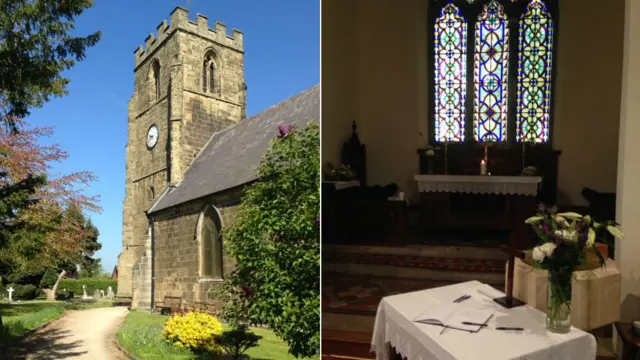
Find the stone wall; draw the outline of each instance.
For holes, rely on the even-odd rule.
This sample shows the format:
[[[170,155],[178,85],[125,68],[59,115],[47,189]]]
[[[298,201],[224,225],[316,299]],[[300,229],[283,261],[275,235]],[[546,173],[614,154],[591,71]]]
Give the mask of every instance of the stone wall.
[[[133,297],[132,268],[144,255],[149,222],[145,212],[170,184],[178,184],[192,161],[213,134],[235,124],[246,115],[246,86],[244,80],[243,34],[234,28],[231,36],[227,35],[225,25],[216,21],[215,28],[210,30],[206,16],[198,15],[196,21],[190,21],[186,10],[178,6],[172,13],[170,26],[165,20],[158,26],[157,35],[150,34],[144,44],[134,52],[134,93],[129,102],[128,127],[128,142],[126,150],[126,171],[125,198],[123,206],[123,251],[119,257],[119,276],[118,297]],[[203,62],[207,53],[214,54],[216,61],[216,87],[213,93],[202,91]],[[147,148],[146,139],[149,128],[155,124],[159,129],[158,143],[151,149]],[[152,65],[157,62],[160,66],[160,92],[157,96]]]
[[[200,268],[200,245],[197,230],[200,215],[207,206],[214,206],[218,212],[223,229],[230,225],[237,213],[240,200],[244,189],[238,188],[176,206],[162,211],[155,215],[155,292],[154,297],[156,303],[162,303],[164,296],[180,296],[188,306],[195,306],[195,302],[216,302],[210,290],[222,282],[201,277]],[[235,268],[235,260],[226,254],[223,237],[223,275],[229,274]]]

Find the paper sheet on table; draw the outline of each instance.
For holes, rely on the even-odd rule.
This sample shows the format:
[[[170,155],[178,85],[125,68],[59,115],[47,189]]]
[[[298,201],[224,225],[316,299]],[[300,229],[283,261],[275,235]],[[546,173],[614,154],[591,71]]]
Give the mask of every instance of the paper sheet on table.
[[[448,303],[444,304],[439,304],[432,307],[414,319],[414,322],[417,322],[431,325],[442,326],[455,329],[472,332],[478,332],[483,326],[473,325],[462,324],[465,322],[480,324],[486,324],[493,314],[492,310],[486,309],[477,309],[465,307],[464,304],[456,303]]]

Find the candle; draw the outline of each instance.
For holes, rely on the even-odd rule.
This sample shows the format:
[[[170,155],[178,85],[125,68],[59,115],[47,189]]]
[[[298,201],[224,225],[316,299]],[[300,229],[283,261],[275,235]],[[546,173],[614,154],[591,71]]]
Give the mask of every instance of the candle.
[[[487,166],[485,160],[481,160],[480,167],[480,171],[481,175],[486,175],[487,173]]]

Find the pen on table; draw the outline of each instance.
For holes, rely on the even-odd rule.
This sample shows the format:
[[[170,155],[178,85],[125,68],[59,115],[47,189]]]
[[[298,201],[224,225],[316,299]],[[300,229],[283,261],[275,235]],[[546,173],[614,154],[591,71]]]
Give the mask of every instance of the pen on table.
[[[495,328],[496,330],[511,331],[509,330],[516,331],[522,331],[526,330],[524,328],[516,327],[497,327]]]
[[[462,322],[463,325],[475,326],[486,327],[489,325],[482,323],[466,322]]]
[[[462,296],[452,302],[457,303],[458,303],[468,299],[472,296],[469,295],[464,295]]]

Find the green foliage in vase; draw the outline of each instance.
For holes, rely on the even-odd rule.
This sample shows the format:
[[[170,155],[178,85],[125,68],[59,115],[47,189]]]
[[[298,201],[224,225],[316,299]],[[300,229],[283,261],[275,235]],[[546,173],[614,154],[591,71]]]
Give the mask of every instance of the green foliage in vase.
[[[623,235],[616,226],[615,222],[608,221],[599,223],[595,221],[588,215],[583,215],[573,212],[559,213],[556,207],[547,207],[541,204],[536,215],[526,220],[525,223],[530,224],[542,242],[531,251],[534,267],[548,270],[548,283],[547,328],[551,331],[563,333],[569,331],[571,322],[572,276],[578,266],[585,264],[586,260],[585,248],[589,248],[596,253],[600,261],[600,266],[604,265],[604,258],[598,248],[594,246],[598,237],[598,232],[606,231],[615,237],[622,239]]]
[[[557,272],[573,272],[576,267],[585,263],[584,248],[591,247],[599,257],[602,265],[604,264],[604,257],[594,245],[598,236],[598,231],[604,229],[613,236],[622,239],[623,235],[614,222],[609,221],[603,222],[596,222],[588,215],[583,215],[573,212],[558,213],[557,208],[539,205],[537,215],[529,218],[524,222],[532,226],[542,243],[531,251],[535,267]]]
[[[298,357],[308,357],[318,354],[320,345],[320,298],[319,294],[320,260],[319,224],[320,160],[320,147],[319,126],[312,123],[302,130],[281,126],[279,137],[273,141],[271,147],[265,155],[258,170],[258,181],[248,187],[238,216],[223,234],[226,248],[237,260],[237,266],[217,293],[225,301],[224,318],[233,325],[266,325],[288,344],[290,353]]]

